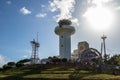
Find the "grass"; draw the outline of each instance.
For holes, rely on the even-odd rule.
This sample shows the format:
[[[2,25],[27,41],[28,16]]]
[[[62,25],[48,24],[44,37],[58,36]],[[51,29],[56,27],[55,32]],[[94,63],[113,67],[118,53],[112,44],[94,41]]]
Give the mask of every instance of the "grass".
[[[75,73],[73,73],[71,78],[76,79],[120,79],[120,75],[116,76],[117,75],[107,74],[100,74],[87,71],[79,71]]]
[[[50,79],[59,79],[57,78],[61,79],[59,78],[64,79],[68,79],[69,78],[69,74],[34,74],[30,75],[24,76],[24,78],[43,78],[47,79],[45,78]]]
[[[5,77],[12,78],[10,77],[14,78],[18,77],[16,78],[35,78],[50,79],[67,79],[65,80],[70,79],[74,80],[87,79],[120,79],[120,75],[114,76],[116,75],[108,74],[100,74],[90,71],[81,70],[79,71],[80,70],[75,70],[73,66],[73,68],[68,66],[69,67],[65,67],[65,68],[58,65],[54,65],[50,66],[52,65],[46,67],[42,67],[37,65],[33,66],[28,66],[16,69],[6,70],[8,71],[2,72],[0,74],[0,78],[7,78]]]
[[[109,79],[107,80],[112,79],[120,79],[120,76],[117,76],[109,74],[92,74],[94,75],[89,75],[82,78],[85,79]]]
[[[75,71],[42,71],[41,74],[70,74],[74,72]]]
[[[9,75],[1,74],[0,73],[0,78],[3,78],[8,76]]]

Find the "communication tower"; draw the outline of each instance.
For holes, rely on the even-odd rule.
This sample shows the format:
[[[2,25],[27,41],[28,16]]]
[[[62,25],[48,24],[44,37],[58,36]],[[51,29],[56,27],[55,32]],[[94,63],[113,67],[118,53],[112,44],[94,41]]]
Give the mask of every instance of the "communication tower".
[[[39,42],[38,44],[38,39],[37,37],[37,41],[36,42],[34,38],[32,42],[31,40],[30,42],[32,46],[32,50],[31,61],[32,59],[31,64],[35,64],[39,63],[38,50],[38,49],[40,46]],[[37,36],[38,37],[38,34]]]

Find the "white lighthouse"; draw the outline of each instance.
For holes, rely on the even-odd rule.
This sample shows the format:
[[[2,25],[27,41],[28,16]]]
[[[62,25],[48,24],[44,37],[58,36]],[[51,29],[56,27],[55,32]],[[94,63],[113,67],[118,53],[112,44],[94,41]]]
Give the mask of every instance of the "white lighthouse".
[[[59,24],[60,25],[55,28],[55,32],[58,36],[59,34],[59,55],[61,59],[66,58],[68,60],[72,59],[71,58],[71,35],[75,33],[75,28],[69,24],[71,24],[71,21],[64,19],[65,20],[61,20],[60,19]]]

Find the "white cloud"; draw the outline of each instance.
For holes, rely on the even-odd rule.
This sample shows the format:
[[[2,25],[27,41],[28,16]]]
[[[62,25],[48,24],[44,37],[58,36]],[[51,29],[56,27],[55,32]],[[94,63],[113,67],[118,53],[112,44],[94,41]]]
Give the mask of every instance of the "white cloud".
[[[6,59],[7,58],[1,55],[0,56],[0,67],[1,67],[9,61]]]
[[[88,0],[88,2],[97,3],[95,4],[100,3],[107,3],[112,1],[114,0]]]
[[[108,3],[114,0],[88,0],[88,3],[91,3],[97,5],[101,5],[103,3]]]
[[[55,21],[58,21],[62,19],[72,19],[72,13],[74,10],[74,8],[75,0],[53,0],[53,1],[48,3],[50,3],[50,11],[53,12],[60,12],[58,14],[53,17],[57,20]]]
[[[83,15],[85,18],[86,13],[89,13],[87,12],[93,8],[99,7],[103,7],[103,4],[106,3],[106,4],[112,2],[114,0],[88,0],[88,5],[90,5],[92,6],[88,6],[87,10],[86,11]],[[98,9],[97,8],[97,10],[98,10]]]
[[[29,58],[28,55],[24,55],[23,58]]]
[[[44,6],[46,5],[41,5],[42,8],[46,7]]]
[[[78,26],[79,26],[79,20],[76,18],[75,18],[71,19],[71,20],[73,24],[73,25]]]
[[[52,17],[57,21],[55,22],[57,22],[62,19],[70,19],[74,25],[78,26],[79,25],[78,20],[78,19],[73,17],[72,15],[74,11],[75,4],[75,0],[54,0],[51,2],[50,0],[49,4],[50,2],[50,11],[53,12],[57,12],[58,14]]]
[[[20,10],[21,13],[25,15],[31,14],[31,11],[26,8],[27,7],[22,7]]]
[[[10,1],[6,1],[6,5],[7,4],[9,5],[13,3]]]
[[[43,18],[47,16],[47,14],[45,13],[40,13],[35,16],[38,18]]]

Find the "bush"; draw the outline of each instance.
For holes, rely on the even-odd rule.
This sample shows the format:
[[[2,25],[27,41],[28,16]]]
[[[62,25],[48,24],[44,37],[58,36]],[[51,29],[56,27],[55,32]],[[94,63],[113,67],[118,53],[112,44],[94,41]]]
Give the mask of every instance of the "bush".
[[[23,63],[30,62],[32,60],[30,59],[24,59],[17,62],[18,63]]]
[[[0,68],[0,72],[1,71],[4,69]]]
[[[16,63],[16,67],[20,67],[24,66],[24,63],[29,62],[32,60],[30,59],[25,59],[21,60]]]
[[[116,55],[112,56],[108,61],[108,64],[116,65],[120,66],[120,55]]]
[[[61,25],[71,25],[73,23],[71,21],[67,19],[62,19],[64,20],[60,20],[58,23],[60,28],[61,27],[63,26]]]
[[[25,65],[22,63],[16,63],[16,67],[21,67]]]
[[[12,68],[12,67],[6,64],[4,65],[3,66],[3,70],[7,70]]]
[[[15,66],[15,62],[8,62],[7,65],[12,67]]]
[[[67,62],[67,60],[68,59],[64,58],[63,57],[62,62]]]

